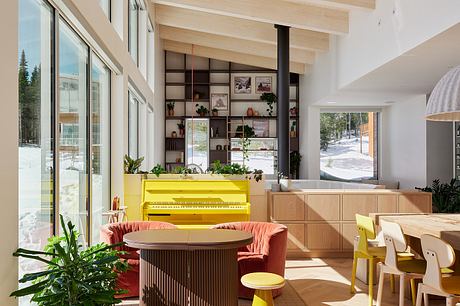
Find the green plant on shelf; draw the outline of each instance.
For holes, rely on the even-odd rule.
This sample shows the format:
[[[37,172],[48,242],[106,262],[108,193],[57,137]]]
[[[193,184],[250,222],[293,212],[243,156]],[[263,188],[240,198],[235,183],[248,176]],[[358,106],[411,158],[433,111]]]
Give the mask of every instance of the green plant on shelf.
[[[145,172],[139,170],[142,165],[143,160],[144,162],[144,157],[139,157],[141,158],[135,159],[131,158],[130,156],[126,154],[124,157],[124,173],[127,174],[141,174]]]
[[[260,96],[260,100],[264,101],[268,104],[267,105],[268,108],[266,109],[270,117],[273,115],[274,105],[277,101],[277,97],[274,93],[270,92],[268,93],[264,93]]]
[[[197,107],[196,112],[196,113],[202,117],[206,116],[209,112],[209,110],[205,107],[202,105],[196,104],[195,106]]]
[[[160,174],[164,174],[167,173],[165,169],[161,164],[159,164],[155,165],[151,170],[150,173],[155,174],[157,178],[158,176],[159,178]]]
[[[254,138],[256,135],[254,129],[248,125],[243,125],[245,126],[238,126],[236,130],[236,135],[241,138],[242,150],[243,154],[243,158],[244,162],[249,160],[249,155],[248,151],[251,144],[251,138]]]
[[[167,103],[167,108],[169,111],[174,110],[175,106],[175,102],[173,101]]]
[[[79,241],[79,234],[70,220],[66,225],[61,214],[60,219],[63,235],[59,237],[55,236],[48,239],[48,243],[42,251],[30,250],[19,248],[12,256],[31,259],[46,265],[46,269],[39,272],[25,274],[18,282],[22,283],[33,282],[30,286],[12,292],[9,296],[20,297],[32,295],[30,301],[42,306],[49,305],[74,305],[78,306],[91,305],[113,305],[122,302],[114,296],[128,292],[117,288],[117,282],[118,274],[128,271],[128,264],[126,260],[121,260],[119,255],[126,253],[116,250],[125,243],[109,245],[103,243],[97,244],[84,249]]]
[[[213,162],[207,172],[212,174],[233,175],[246,175],[246,177],[250,178],[250,174],[258,183],[263,177],[263,171],[255,169],[254,171],[250,171],[248,167],[246,166],[235,163],[229,164],[222,164],[220,160],[217,160]]]

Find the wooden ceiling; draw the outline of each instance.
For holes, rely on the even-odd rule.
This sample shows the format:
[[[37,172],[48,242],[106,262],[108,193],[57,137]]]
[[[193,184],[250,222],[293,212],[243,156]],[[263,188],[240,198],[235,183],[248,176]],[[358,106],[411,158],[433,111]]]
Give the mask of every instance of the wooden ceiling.
[[[290,48],[291,71],[302,74],[307,72],[310,65],[314,63],[316,53],[329,51],[329,35],[347,35],[349,27],[349,10],[373,10],[375,6],[375,0],[220,0],[151,0],[155,7],[156,21],[159,25],[160,38],[164,40],[165,50],[211,58],[267,68],[276,69],[276,31],[274,24],[290,26]]]

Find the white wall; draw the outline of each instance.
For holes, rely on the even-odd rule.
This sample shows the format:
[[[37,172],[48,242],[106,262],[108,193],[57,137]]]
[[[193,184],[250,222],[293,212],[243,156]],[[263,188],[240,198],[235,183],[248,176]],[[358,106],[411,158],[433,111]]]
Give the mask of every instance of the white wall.
[[[454,143],[453,139],[454,134],[453,129],[453,123],[449,122],[444,122],[426,121],[427,131],[427,184],[431,184],[432,180],[439,179],[443,182],[449,182],[454,176],[453,165]]]
[[[411,189],[415,187],[425,187],[427,178],[427,169],[426,164],[427,160],[426,145],[426,124],[425,115],[426,95],[417,95],[405,101],[399,101],[393,105],[385,108],[382,113],[380,162],[380,177],[382,180],[399,181],[401,189]]]

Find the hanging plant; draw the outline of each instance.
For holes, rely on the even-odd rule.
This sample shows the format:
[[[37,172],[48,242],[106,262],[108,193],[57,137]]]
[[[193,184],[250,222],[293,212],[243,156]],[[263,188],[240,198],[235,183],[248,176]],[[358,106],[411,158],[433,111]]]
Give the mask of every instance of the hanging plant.
[[[254,138],[256,135],[253,128],[247,125],[243,125],[245,126],[238,126],[236,130],[236,136],[241,138],[243,157],[244,161],[250,160],[249,159],[248,151],[251,143],[251,138]]]
[[[274,93],[270,92],[268,93],[263,93],[260,97],[261,100],[266,102],[268,107],[267,109],[268,115],[271,117],[273,115],[274,105],[277,101],[277,97]]]

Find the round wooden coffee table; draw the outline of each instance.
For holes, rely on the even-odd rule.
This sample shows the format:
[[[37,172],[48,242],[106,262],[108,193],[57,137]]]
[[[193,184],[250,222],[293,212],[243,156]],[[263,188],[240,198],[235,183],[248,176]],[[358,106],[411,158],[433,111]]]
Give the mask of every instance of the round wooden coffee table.
[[[128,246],[140,249],[140,305],[185,305],[197,306],[201,305],[230,306],[238,306],[238,279],[237,248],[252,243],[252,234],[245,232],[232,230],[210,229],[185,230],[181,229],[162,229],[135,232],[124,235],[124,240]]]

